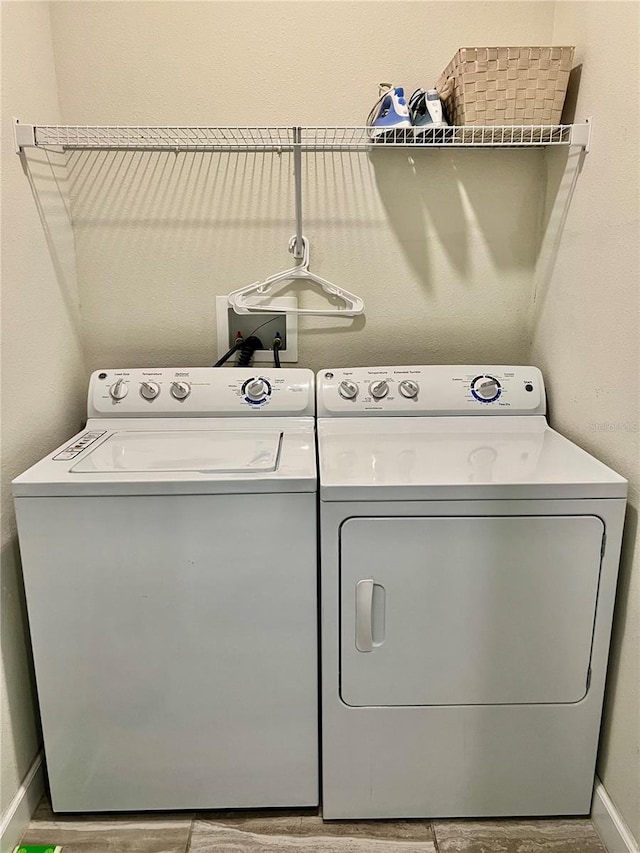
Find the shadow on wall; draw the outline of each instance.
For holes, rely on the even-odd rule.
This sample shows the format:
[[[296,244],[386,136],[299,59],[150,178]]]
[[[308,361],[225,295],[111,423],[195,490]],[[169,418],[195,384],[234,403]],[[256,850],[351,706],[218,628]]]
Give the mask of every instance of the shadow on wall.
[[[615,606],[605,695],[604,719],[611,719],[615,698],[618,694],[622,645],[627,631],[629,614],[632,603],[630,592],[633,569],[634,553],[637,546],[638,526],[638,510],[628,503],[623,534],[622,547]],[[602,779],[603,769],[607,766],[612,730],[612,726],[603,725],[601,729],[601,735],[598,753],[598,772]],[[640,708],[636,708],[636,713],[640,715]]]
[[[42,741],[37,706],[35,680],[26,612],[25,598],[17,539],[13,537],[2,549],[0,557],[0,582],[2,593],[0,600],[0,645],[3,663],[9,719],[3,723],[3,732],[9,732],[14,739],[25,731],[38,730],[38,742]],[[19,750],[22,745],[14,741],[12,747],[3,742],[3,750],[8,755],[15,755],[20,762]],[[24,774],[29,767],[19,767],[19,773]]]
[[[371,160],[376,176],[376,184],[390,224],[413,270],[427,288],[433,280],[428,248],[431,239],[442,247],[452,268],[463,276],[471,276],[474,268],[473,255],[481,245],[496,270],[532,270],[535,266],[538,244],[540,189],[544,176],[543,151],[506,149],[469,151],[433,150],[371,152]]]
[[[538,220],[539,189],[544,173],[541,151],[415,151],[409,157],[405,151],[378,152],[307,155],[303,197],[303,213],[306,232],[315,226],[371,231],[390,224],[415,273],[429,287],[428,241],[441,243],[453,267],[462,273],[470,272],[470,232],[480,232],[498,269],[529,266],[535,261],[527,238]],[[225,249],[239,255],[248,250],[254,257],[264,249],[255,231],[283,228],[283,250],[294,227],[292,163],[288,154],[185,152],[82,152],[70,153],[69,180],[74,226],[91,230],[129,228],[131,240],[139,238],[138,227],[146,230],[145,238],[167,226],[179,230],[226,231]],[[195,246],[216,256],[217,240]],[[125,253],[127,246],[119,237],[113,242]],[[527,244],[524,253],[517,251],[517,239]],[[112,249],[106,237],[101,248]]]
[[[92,278],[88,266],[95,257],[105,261],[110,297],[123,305],[121,330],[127,338],[139,335],[139,323],[146,321],[135,308],[141,301],[150,305],[149,316],[160,319],[178,311],[197,319],[190,329],[198,336],[212,338],[215,296],[256,281],[295,264],[286,247],[295,229],[293,163],[289,153],[144,152],[113,151],[109,152],[71,152],[69,178],[76,233],[81,250],[79,256],[81,286]],[[309,285],[283,286],[274,291],[283,296],[295,292],[310,309],[343,304],[340,300],[317,294]],[[365,327],[365,317],[340,319],[334,331],[352,331]],[[331,226],[357,226],[359,222],[341,216],[332,205]],[[184,336],[175,352],[177,360],[185,362]],[[170,337],[170,324],[157,326],[155,333]],[[317,255],[313,246],[311,268],[317,268]],[[95,291],[86,295],[87,302],[97,297]],[[134,366],[137,360],[124,356]]]
[[[546,186],[538,251],[538,263],[535,276],[532,311],[532,330],[534,329],[543,310],[556,263],[573,196],[585,161],[586,153],[578,148],[550,148],[546,153]],[[573,124],[575,120],[580,83],[583,65],[579,65],[571,70],[561,120],[562,124]]]
[[[574,124],[577,108],[577,104],[583,68],[583,64],[579,64],[570,71],[568,84],[560,122],[562,124]]]
[[[221,256],[241,258],[263,251],[259,234],[283,234],[277,245],[283,260],[291,260],[286,253],[287,241],[293,229],[293,188],[288,163],[289,155],[241,153],[119,151],[71,152],[69,166],[69,179],[74,225],[91,247],[107,257],[129,256],[132,249],[158,259],[162,264],[172,259],[166,252],[190,253],[193,263],[205,263],[213,279]]]
[[[24,149],[20,154],[21,165],[29,184],[44,234],[59,288],[72,328],[77,340],[81,339],[82,330],[77,292],[75,261],[75,251],[72,228],[68,228],[72,221],[68,190],[67,155],[61,152],[44,149],[28,149],[28,154]]]
[[[585,152],[576,148],[568,151],[561,149],[547,151],[547,189],[540,233],[540,240],[537,255],[538,261],[536,269],[532,306],[532,330],[536,326],[543,311],[556,264],[573,196],[584,164]]]
[[[470,151],[387,151],[310,153],[303,158],[303,222],[311,247],[311,270],[366,299],[367,319],[303,318],[302,331],[313,333],[306,363],[325,361],[325,351],[353,364],[364,353],[374,354],[374,361],[466,360],[491,356],[493,361],[519,361],[524,351],[541,216],[544,153],[538,150]],[[295,229],[292,155],[288,153],[119,151],[72,151],[68,156],[68,185],[75,238],[85,346],[90,368],[114,358],[135,368],[149,362],[210,364],[215,352],[215,298],[292,265],[286,246]],[[305,308],[326,306],[326,298],[297,285],[278,289],[280,295],[295,292]],[[418,346],[410,340],[422,326],[429,325],[429,347]],[[356,340],[343,332],[362,331]]]

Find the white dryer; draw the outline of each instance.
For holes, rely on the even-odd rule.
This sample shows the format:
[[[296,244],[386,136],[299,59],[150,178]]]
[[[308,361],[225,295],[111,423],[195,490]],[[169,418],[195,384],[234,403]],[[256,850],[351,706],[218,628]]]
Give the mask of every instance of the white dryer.
[[[534,367],[429,366],[322,370],[317,377],[321,539],[323,812],[325,818],[439,817],[586,814],[590,809],[627,488],[626,480],[547,426],[543,377]]]
[[[56,812],[306,806],[318,804],[317,639],[317,481],[314,427],[314,377],[310,370],[197,369],[97,370],[90,379],[87,428],[14,481],[15,502],[48,774]]]

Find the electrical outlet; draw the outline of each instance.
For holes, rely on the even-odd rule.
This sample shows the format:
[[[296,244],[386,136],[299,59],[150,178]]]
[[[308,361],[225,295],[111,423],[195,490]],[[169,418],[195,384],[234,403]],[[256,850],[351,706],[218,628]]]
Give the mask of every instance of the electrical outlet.
[[[249,314],[238,314],[228,305],[227,296],[216,296],[217,346],[218,358],[222,357],[235,343],[237,334],[239,330],[245,338],[254,333],[260,338],[266,348],[254,351],[254,364],[273,364],[273,356],[272,343],[276,332],[280,332],[283,343],[280,353],[280,362],[285,363],[298,363],[298,316],[294,314],[258,312]],[[269,299],[276,308],[289,309],[298,307],[297,297],[286,296]],[[233,356],[229,361],[229,365],[236,364]],[[259,304],[259,297],[255,302]]]

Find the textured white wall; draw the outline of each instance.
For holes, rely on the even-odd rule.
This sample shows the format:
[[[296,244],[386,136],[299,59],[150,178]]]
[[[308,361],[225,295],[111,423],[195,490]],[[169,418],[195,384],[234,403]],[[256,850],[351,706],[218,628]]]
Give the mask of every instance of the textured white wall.
[[[578,116],[594,116],[593,146],[576,181],[574,194],[567,213],[565,204],[572,174],[571,162],[561,181],[562,161],[558,161],[548,175],[551,200],[560,185],[557,201],[547,212],[549,225],[541,251],[534,316],[532,359],[547,377],[552,424],[630,480],[629,506],[619,584],[598,772],[609,794],[619,808],[636,838],[640,840],[640,552],[637,539],[640,467],[640,308],[639,196],[640,192],[639,4],[634,2],[559,2],[556,7],[554,42],[579,45],[576,61],[584,64],[578,99]],[[557,230],[566,212],[566,222],[562,234]]]
[[[0,811],[3,816],[38,751],[39,735],[10,486],[11,479],[79,428],[84,402],[85,370],[81,353],[79,308],[75,278],[72,230],[60,190],[64,180],[64,169],[40,153],[30,157],[30,173],[38,189],[35,198],[13,147],[11,116],[36,117],[41,121],[59,121],[48,3],[2,3],[2,460],[1,644],[2,670],[0,681],[1,722]]]
[[[62,114],[65,123],[363,124],[381,81],[430,86],[460,44],[549,43],[554,4],[543,2],[258,2],[52,3],[52,15]],[[304,228],[311,242],[312,269],[366,299],[366,319],[353,322],[303,318],[299,364],[311,366],[389,362],[521,361],[526,358],[526,325],[536,256],[544,173],[544,154],[539,151],[417,152],[413,163],[401,152],[311,155],[305,160]],[[215,297],[291,264],[286,246],[294,228],[290,155],[85,152],[73,154],[69,162],[79,281],[89,366],[210,363],[215,353]]]

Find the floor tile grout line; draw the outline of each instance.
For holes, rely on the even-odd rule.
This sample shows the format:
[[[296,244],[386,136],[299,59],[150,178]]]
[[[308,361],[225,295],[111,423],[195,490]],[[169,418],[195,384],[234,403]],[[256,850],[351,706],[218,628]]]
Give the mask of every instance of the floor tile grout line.
[[[183,853],[189,853],[194,828],[197,816],[197,813],[194,813],[189,828],[186,845],[184,849]]]
[[[440,850],[436,833],[436,829],[434,820],[429,822],[433,838],[433,844],[435,853],[440,853]]]

